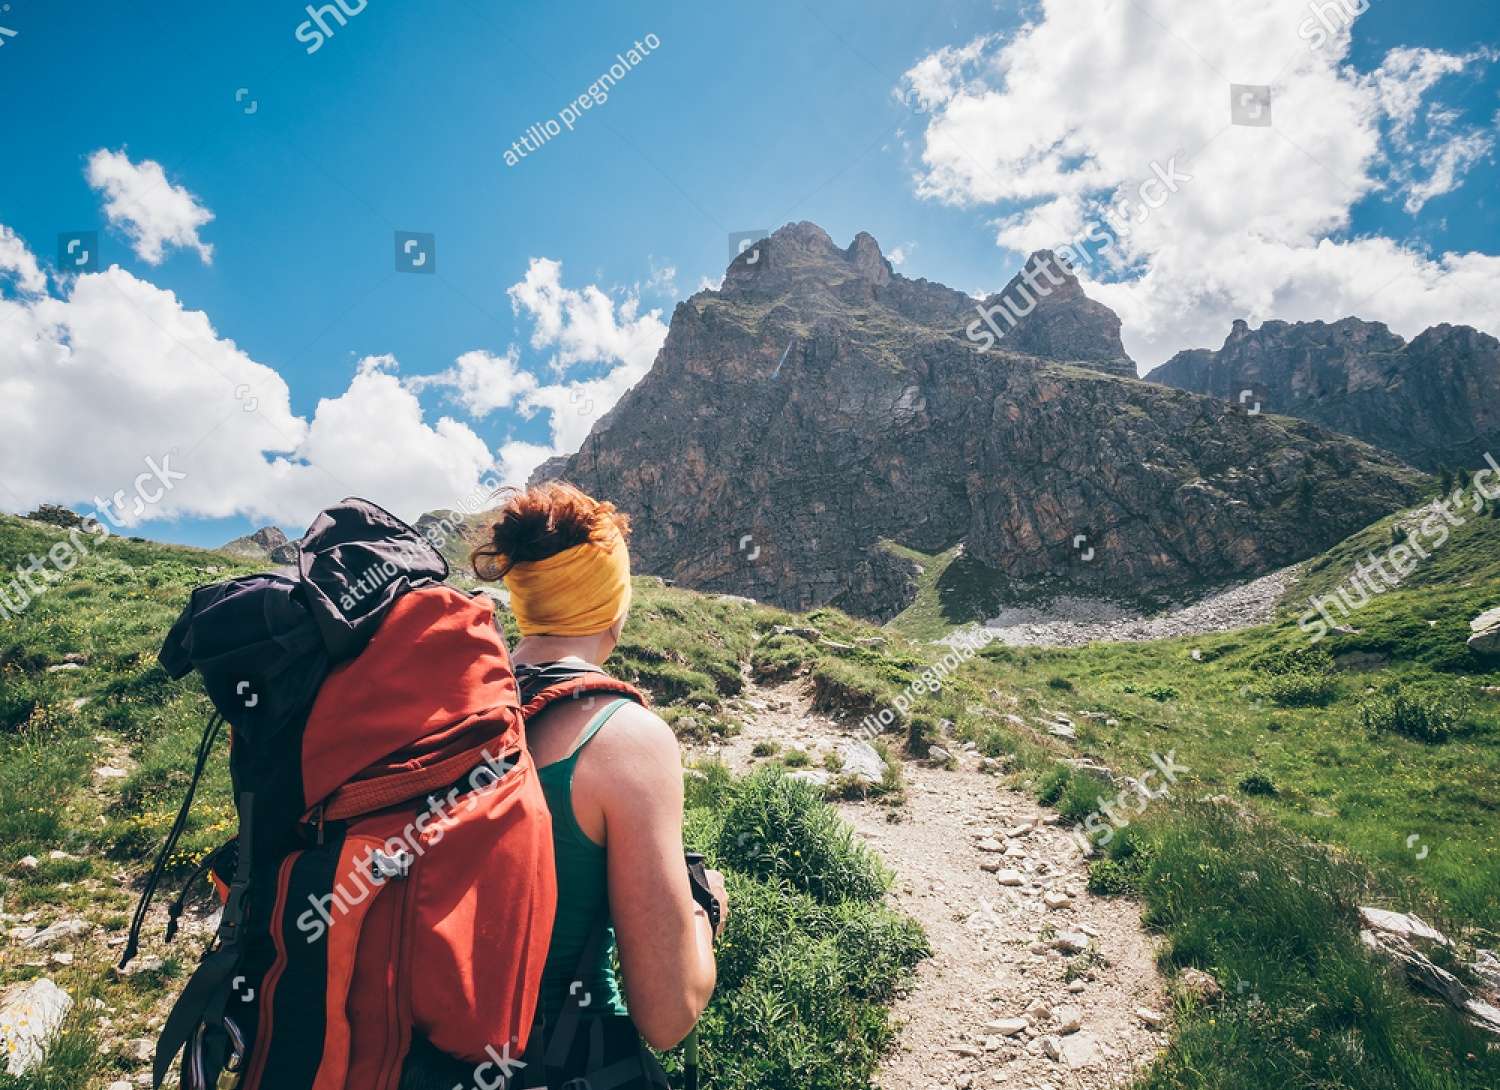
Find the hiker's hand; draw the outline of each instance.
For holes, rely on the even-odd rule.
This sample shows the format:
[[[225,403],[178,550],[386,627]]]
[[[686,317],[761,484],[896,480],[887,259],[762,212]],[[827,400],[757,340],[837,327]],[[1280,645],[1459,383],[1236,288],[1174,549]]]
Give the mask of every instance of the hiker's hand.
[[[716,939],[721,936],[725,928],[729,914],[729,900],[723,874],[717,870],[707,869],[705,873],[709,888],[719,907],[719,923],[714,935]]]

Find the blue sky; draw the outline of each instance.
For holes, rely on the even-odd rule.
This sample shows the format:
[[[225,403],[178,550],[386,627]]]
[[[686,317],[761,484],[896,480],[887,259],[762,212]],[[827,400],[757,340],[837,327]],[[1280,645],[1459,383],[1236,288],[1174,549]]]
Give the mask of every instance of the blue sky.
[[[74,6],[12,0],[0,16],[0,85],[8,101],[0,221],[48,275],[62,232],[99,231],[103,274],[0,285],[0,308],[29,308],[0,339],[0,386],[28,427],[0,441],[0,510],[56,499],[82,509],[132,482],[138,463],[175,446],[189,478],[141,524],[145,535],[211,545],[273,518],[287,526],[348,488],[400,509],[454,504],[485,458],[569,444],[647,364],[674,304],[723,274],[729,233],[813,219],[842,244],[868,229],[903,272],[975,292],[1003,285],[1031,245],[1056,244],[1106,196],[1186,144],[1260,140],[1256,131],[1170,116],[1228,81],[1267,82],[1291,68],[1274,148],[1295,145],[1301,164],[1275,176],[1289,191],[1247,216],[1246,235],[1281,248],[1208,250],[1235,232],[1233,186],[1219,173],[1144,226],[1121,267],[1094,269],[1100,295],[1125,318],[1128,347],[1146,365],[1176,349],[1219,343],[1233,316],[1335,319],[1357,305],[1408,335],[1443,317],[1496,328],[1500,171],[1491,140],[1500,103],[1500,16],[1489,0],[1417,6],[1378,0],[1315,59],[1297,30],[1308,4],[1267,0],[1254,20],[1277,31],[1276,49],[1240,72],[1245,26],[1203,23],[1215,2],[1060,0],[1050,3],[501,4],[464,0],[439,7],[372,0],[309,55],[306,4],[273,0],[241,5],[131,2]],[[503,158],[512,141],[562,110],[648,32],[661,41],[591,111],[515,166]],[[74,404],[23,350],[69,299],[59,351],[75,350]],[[436,275],[396,272],[394,231],[434,235]],[[398,415],[424,445],[433,487],[385,467],[400,459]],[[146,163],[166,172],[144,211],[130,206]],[[260,446],[233,411],[254,396],[269,436]],[[1298,94],[1345,109],[1300,129]],[[1218,269],[1252,267],[1261,279],[1202,286]],[[1143,97],[1161,97],[1158,120],[1131,112]],[[1361,280],[1385,261],[1396,289]],[[198,311],[213,330],[166,328]],[[453,371],[460,356],[477,351],[468,385]],[[559,429],[554,417],[574,403],[584,420]],[[112,183],[121,209],[111,223],[104,211]],[[144,317],[113,316],[112,298]],[[166,230],[158,264],[148,240]],[[1345,250],[1315,256],[1325,238]]]

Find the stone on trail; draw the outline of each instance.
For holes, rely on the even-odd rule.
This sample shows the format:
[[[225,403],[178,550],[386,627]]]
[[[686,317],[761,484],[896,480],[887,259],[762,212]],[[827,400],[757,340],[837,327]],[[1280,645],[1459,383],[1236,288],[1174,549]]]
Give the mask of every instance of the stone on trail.
[[[1025,884],[1025,878],[1020,872],[1013,869],[1007,869],[999,871],[997,878],[1000,885],[1010,887],[1018,887]]]
[[[984,1029],[1003,1037],[1013,1037],[1027,1029],[1029,1024],[1025,1018],[1005,1018],[986,1023]]]
[[[65,919],[57,922],[37,933],[23,943],[25,947],[31,949],[44,949],[88,933],[91,929],[89,924],[80,919]]]
[[[1068,954],[1076,954],[1085,950],[1089,943],[1089,936],[1080,932],[1061,932],[1053,939],[1051,944],[1053,948]]]
[[[1056,891],[1049,891],[1043,895],[1043,901],[1047,908],[1055,910],[1065,908],[1070,906],[1072,902],[1070,897],[1063,893]]]
[[[840,745],[839,752],[843,762],[842,773],[871,786],[881,783],[884,778],[886,770],[885,761],[870,743],[860,740],[846,740]]]
[[[14,985],[0,995],[0,1056],[5,1056],[5,1072],[12,1076],[23,1076],[43,1060],[47,1049],[56,1037],[73,1002],[69,995],[48,978],[43,977],[32,981]]]
[[[1136,1015],[1145,1025],[1152,1029],[1159,1029],[1166,1021],[1165,1014],[1145,1007],[1136,1009]]]

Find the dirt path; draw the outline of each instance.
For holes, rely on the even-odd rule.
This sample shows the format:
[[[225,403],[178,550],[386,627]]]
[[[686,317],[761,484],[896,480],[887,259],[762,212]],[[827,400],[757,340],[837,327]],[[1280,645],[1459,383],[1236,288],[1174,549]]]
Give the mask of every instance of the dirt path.
[[[877,803],[841,803],[841,812],[897,875],[893,903],[923,923],[935,954],[920,967],[914,989],[897,1004],[901,1039],[876,1080],[886,1090],[917,1088],[1101,1088],[1127,1085],[1133,1067],[1145,1063],[1166,1040],[1164,1032],[1149,1028],[1137,1009],[1166,1010],[1152,942],[1141,928],[1139,906],[1130,900],[1093,898],[1085,889],[1086,866],[1065,830],[1049,823],[1053,815],[978,768],[975,755],[965,754],[954,771],[905,762],[908,802],[895,810]],[[759,742],[806,749],[818,767],[820,755],[853,735],[831,720],[809,711],[807,698],[795,683],[746,693],[746,731],[712,751],[740,772],[758,763],[751,750]]]

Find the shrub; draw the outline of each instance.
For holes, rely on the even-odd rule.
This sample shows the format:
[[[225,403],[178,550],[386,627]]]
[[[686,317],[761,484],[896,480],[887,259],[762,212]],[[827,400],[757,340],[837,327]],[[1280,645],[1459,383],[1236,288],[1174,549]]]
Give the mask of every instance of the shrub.
[[[1099,811],[1101,805],[1111,793],[1110,784],[1091,774],[1075,772],[1071,776],[1059,808],[1060,815],[1072,823],[1082,822],[1090,815]]]
[[[1058,765],[1043,776],[1039,784],[1037,797],[1040,804],[1048,806],[1055,806],[1062,797],[1070,778],[1070,772],[1066,767]]]
[[[778,744],[768,741],[758,741],[752,747],[751,754],[755,757],[769,757],[774,756],[779,752],[779,748]]]
[[[1438,744],[1467,731],[1469,724],[1470,699],[1466,694],[1421,693],[1397,687],[1393,692],[1374,695],[1363,702],[1360,709],[1361,721],[1366,730],[1372,733],[1390,732],[1420,742]]]
[[[1278,791],[1273,782],[1263,774],[1257,773],[1251,773],[1242,778],[1238,785],[1240,791],[1248,795],[1268,797],[1277,795]]]
[[[1279,706],[1290,707],[1325,706],[1337,695],[1339,687],[1335,678],[1326,674],[1298,673],[1272,674],[1257,686],[1257,692]]]
[[[726,814],[719,840],[719,854],[732,866],[762,879],[781,879],[825,903],[850,900],[872,902],[881,898],[892,880],[876,858],[810,786],[786,777],[778,768],[765,767],[752,774],[740,786]]]
[[[941,738],[941,721],[931,715],[917,714],[911,717],[908,727],[905,748],[908,753],[922,760],[928,757],[932,746],[939,743]]]
[[[809,663],[818,657],[818,653],[811,643],[800,637],[789,634],[773,634],[760,641],[751,653],[751,670],[757,678],[767,681],[785,680],[797,674]]]
[[[1054,676],[1047,679],[1046,683],[1049,688],[1060,691],[1071,692],[1074,690],[1074,684],[1070,679],[1060,676]]]
[[[1331,674],[1335,668],[1335,663],[1330,653],[1322,647],[1300,644],[1287,648],[1280,648],[1257,656],[1250,661],[1251,668],[1261,673],[1274,676],[1285,675],[1316,675]]]
[[[1121,688],[1124,692],[1143,696],[1156,701],[1164,703],[1177,699],[1180,694],[1176,688],[1169,685],[1156,685],[1145,688],[1138,687],[1133,684],[1126,684]]]

